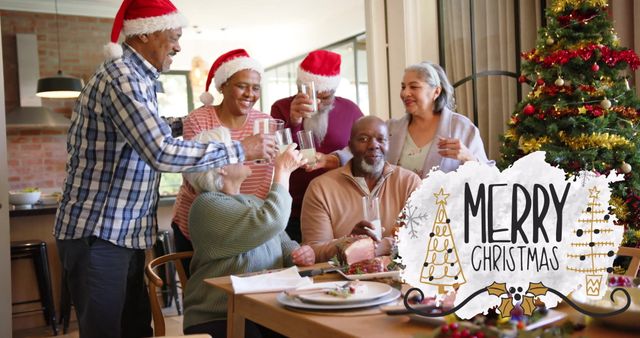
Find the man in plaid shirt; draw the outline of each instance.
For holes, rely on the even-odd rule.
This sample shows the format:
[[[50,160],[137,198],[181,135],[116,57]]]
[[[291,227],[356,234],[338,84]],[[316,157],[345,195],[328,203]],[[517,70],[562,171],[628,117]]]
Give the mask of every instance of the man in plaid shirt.
[[[171,129],[159,118],[155,86],[160,71],[167,71],[174,55],[180,51],[179,39],[186,20],[169,0],[124,0],[115,20],[110,43],[105,49],[111,58],[100,66],[83,90],[76,103],[67,140],[68,162],[66,167],[67,175],[54,229],[63,269],[77,314],[81,337],[139,337],[152,335],[149,302],[143,276],[145,258],[144,249],[153,245],[157,228],[156,210],[161,172],[201,171],[248,159],[275,157],[276,149],[272,138],[260,135],[249,137],[228,147],[216,142],[204,144],[171,138]],[[122,45],[116,45],[121,29],[127,38]]]

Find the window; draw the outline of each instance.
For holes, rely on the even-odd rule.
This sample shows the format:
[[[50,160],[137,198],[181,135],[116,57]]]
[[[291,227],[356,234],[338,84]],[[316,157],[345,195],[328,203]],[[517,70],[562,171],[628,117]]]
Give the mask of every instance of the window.
[[[368,115],[369,108],[368,95],[367,66],[365,34],[360,34],[355,36],[323,48],[318,48],[332,51],[341,55],[341,82],[335,95],[346,98],[354,102],[358,105],[365,115]],[[306,55],[303,55],[277,65],[267,68],[264,73],[262,99],[260,105],[262,112],[270,112],[271,106],[277,100],[294,95],[297,91],[296,81],[297,75],[297,70],[300,63]]]
[[[503,133],[513,108],[522,98],[522,92],[525,85],[521,85],[516,81],[520,71],[520,52],[531,48],[535,42],[537,27],[544,23],[543,9],[546,5],[544,0],[539,0],[524,2],[517,0],[438,0],[439,19],[440,63],[446,71],[450,81],[454,85],[457,108],[457,112],[470,118],[480,130],[489,158],[499,158],[499,134]]]
[[[166,118],[179,118],[187,116],[190,111],[194,109],[194,100],[188,71],[171,71],[166,73],[161,74],[159,80],[162,85],[162,89],[158,93],[158,105],[159,115]],[[159,190],[160,196],[176,196],[182,183],[182,174],[178,173],[163,173],[161,179]]]

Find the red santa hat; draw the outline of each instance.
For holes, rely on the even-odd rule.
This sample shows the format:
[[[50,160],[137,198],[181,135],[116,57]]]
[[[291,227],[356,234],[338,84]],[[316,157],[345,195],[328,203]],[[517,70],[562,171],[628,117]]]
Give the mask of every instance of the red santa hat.
[[[122,56],[122,46],[117,43],[121,30],[126,37],[185,27],[189,24],[186,19],[169,0],[124,0],[119,9],[114,20],[111,36],[111,42],[105,46],[104,51],[107,58],[114,59]]]
[[[206,105],[211,105],[213,102],[213,97],[209,92],[209,90],[212,80],[214,80],[216,89],[220,91],[222,85],[232,76],[239,71],[248,69],[256,71],[262,76],[263,72],[263,68],[255,59],[251,58],[247,52],[243,49],[236,49],[219,56],[212,65],[207,78],[205,92],[200,95],[201,102]]]
[[[313,81],[317,92],[331,91],[336,90],[340,82],[340,72],[341,58],[340,54],[324,50],[319,50],[309,53],[308,55],[300,64],[298,71],[297,79],[298,83],[309,82]]]

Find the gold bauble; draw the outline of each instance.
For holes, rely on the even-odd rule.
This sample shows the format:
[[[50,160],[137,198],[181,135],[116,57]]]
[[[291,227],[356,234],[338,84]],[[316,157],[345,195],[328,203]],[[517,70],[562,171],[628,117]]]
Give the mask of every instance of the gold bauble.
[[[546,40],[546,44],[548,45],[552,45],[556,42],[555,41],[552,37],[548,37]]]
[[[600,106],[604,109],[608,109],[611,108],[612,104],[610,100],[609,101],[606,97],[600,102]]]
[[[561,77],[559,77],[554,81],[556,82],[554,82],[556,86],[562,86],[566,83],[565,82]]]
[[[623,161],[623,162],[620,168],[623,173],[627,174],[631,172],[632,170],[632,166],[629,164]]]

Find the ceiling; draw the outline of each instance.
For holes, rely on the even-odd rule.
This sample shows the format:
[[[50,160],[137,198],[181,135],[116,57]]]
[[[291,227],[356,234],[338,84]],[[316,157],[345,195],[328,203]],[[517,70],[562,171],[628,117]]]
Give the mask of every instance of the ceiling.
[[[235,48],[244,48],[266,67],[273,65],[363,32],[365,31],[364,8],[364,0],[173,0],[173,4],[189,18],[190,27],[183,30],[183,37],[180,42],[183,50],[174,61],[173,69],[189,69],[193,56],[200,56],[210,63],[222,53]],[[63,14],[114,18],[122,0],[58,0],[58,12]],[[55,3],[51,0],[0,0],[0,9],[50,13],[55,13]],[[110,32],[105,32],[105,44],[108,40]]]

